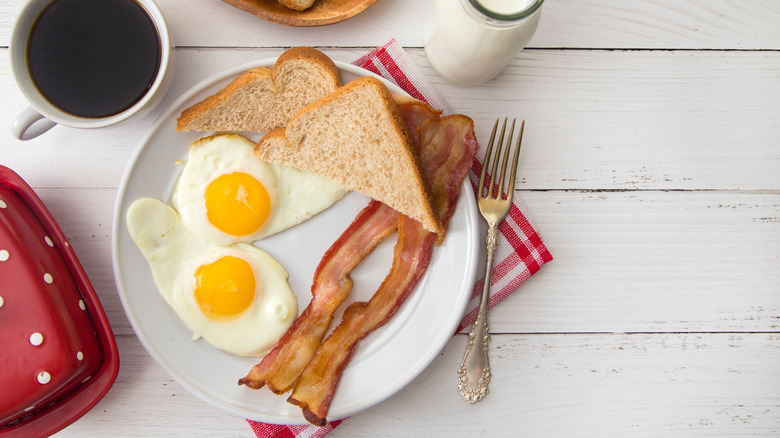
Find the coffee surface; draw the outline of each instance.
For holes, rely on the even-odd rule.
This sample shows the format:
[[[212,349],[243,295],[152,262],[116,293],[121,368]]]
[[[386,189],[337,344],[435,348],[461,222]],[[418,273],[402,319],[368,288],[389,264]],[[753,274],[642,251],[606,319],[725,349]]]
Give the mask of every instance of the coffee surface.
[[[43,96],[63,111],[85,118],[100,118],[117,114],[131,107],[144,96],[153,83],[160,66],[161,46],[154,24],[143,7],[133,0],[55,0],[42,11],[32,30],[27,47],[28,67],[35,84]]]

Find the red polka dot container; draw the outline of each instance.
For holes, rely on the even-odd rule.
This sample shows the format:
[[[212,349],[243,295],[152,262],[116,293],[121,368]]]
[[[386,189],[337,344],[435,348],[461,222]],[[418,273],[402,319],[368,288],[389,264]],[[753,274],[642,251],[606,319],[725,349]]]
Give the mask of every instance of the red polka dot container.
[[[48,436],[74,422],[95,405],[109,390],[116,378],[119,366],[118,351],[110,326],[94,290],[68,241],[46,208],[30,187],[13,171],[0,164],[0,438]]]

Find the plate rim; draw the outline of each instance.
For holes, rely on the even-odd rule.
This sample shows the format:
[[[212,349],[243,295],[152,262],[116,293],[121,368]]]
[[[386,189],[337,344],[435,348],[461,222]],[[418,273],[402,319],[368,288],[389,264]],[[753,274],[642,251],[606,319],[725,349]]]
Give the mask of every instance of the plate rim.
[[[122,206],[127,200],[127,188],[136,167],[150,140],[158,131],[182,106],[186,102],[216,83],[255,67],[272,67],[278,57],[269,57],[243,63],[223,70],[197,83],[172,102],[158,117],[148,129],[136,146],[124,170],[117,192],[112,223],[111,252],[115,283],[123,310],[134,332],[146,351],[165,371],[174,380],[197,398],[225,412],[251,420],[286,425],[308,425],[302,414],[298,421],[285,417],[279,417],[249,410],[231,404],[212,394],[189,379],[162,355],[158,353],[126,301],[125,277],[119,265],[119,235],[124,231],[120,229]],[[461,187],[461,199],[466,198],[464,204],[472,206],[464,212],[468,235],[466,241],[469,251],[463,255],[470,269],[463,273],[462,285],[472,285],[465,288],[468,292],[461,292],[464,296],[457,308],[458,319],[453,318],[451,327],[442,327],[441,330],[447,329],[452,336],[443,337],[439,343],[431,344],[433,353],[425,360],[416,362],[418,366],[406,373],[404,378],[394,387],[389,386],[385,392],[366,405],[341,412],[338,416],[328,416],[329,421],[345,418],[384,401],[405,387],[422,373],[436,358],[455,334],[460,322],[469,302],[477,271],[479,225],[475,198],[467,176]],[[385,78],[357,66],[343,62],[333,60],[341,73],[348,73],[358,76],[372,76],[382,81],[392,92],[408,95],[405,91]]]

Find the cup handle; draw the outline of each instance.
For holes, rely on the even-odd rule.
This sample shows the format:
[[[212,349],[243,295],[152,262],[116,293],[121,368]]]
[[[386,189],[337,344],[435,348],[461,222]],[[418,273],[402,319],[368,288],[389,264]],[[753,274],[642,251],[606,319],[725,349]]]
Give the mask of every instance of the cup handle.
[[[32,107],[28,107],[20,113],[12,123],[11,128],[12,133],[17,139],[26,141],[37,137],[54,127],[57,123],[45,118],[45,117]]]

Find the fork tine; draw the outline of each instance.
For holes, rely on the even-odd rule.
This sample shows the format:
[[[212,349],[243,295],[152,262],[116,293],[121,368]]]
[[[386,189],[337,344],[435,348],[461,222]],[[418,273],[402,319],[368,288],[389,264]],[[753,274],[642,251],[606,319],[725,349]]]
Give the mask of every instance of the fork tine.
[[[511,146],[516,122],[516,118],[514,118],[509,131],[509,135],[506,142],[506,149],[505,149],[501,165],[499,183],[498,190],[496,198],[503,198],[503,192],[506,173],[509,155],[511,151]],[[496,161],[498,161],[498,156],[496,156]]]
[[[489,162],[495,138],[495,136],[499,122],[499,118],[497,118],[492,131],[488,144],[487,150],[484,158],[478,186],[479,190],[478,194],[481,198],[485,189],[484,185],[487,168],[489,166]]]
[[[510,180],[508,190],[507,199],[511,202],[514,189],[519,157],[524,130],[525,119],[523,120],[520,126],[517,141],[515,148],[512,164],[510,176]]]
[[[502,148],[504,143],[504,137],[506,128],[507,118],[505,117],[500,134],[499,139],[497,143],[495,152],[495,156],[492,161],[492,165],[491,176],[489,184],[488,197],[493,198],[494,196],[493,194],[495,185],[495,181],[496,175],[499,171],[498,167],[501,155]],[[499,197],[500,193],[494,197]]]

